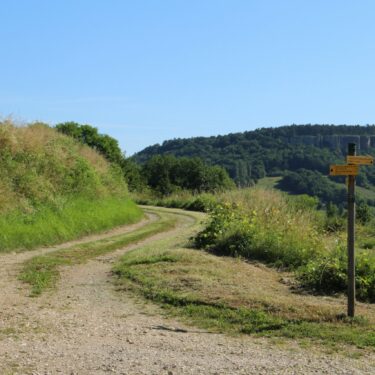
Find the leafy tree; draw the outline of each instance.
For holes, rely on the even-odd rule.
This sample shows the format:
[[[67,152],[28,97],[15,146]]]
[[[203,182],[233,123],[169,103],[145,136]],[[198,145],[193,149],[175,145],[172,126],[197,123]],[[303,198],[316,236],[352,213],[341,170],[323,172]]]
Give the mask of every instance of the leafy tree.
[[[157,192],[162,195],[168,195],[175,191],[183,189],[189,190],[193,192],[198,192],[222,190],[230,188],[234,186],[233,182],[229,177],[227,173],[222,167],[216,166],[208,166],[200,158],[179,158],[169,155],[161,156],[159,155],[152,158],[143,165],[142,170],[142,174],[145,178],[148,185]]]
[[[56,129],[60,132],[70,136],[91,147],[95,149],[105,156],[109,161],[119,164],[123,163],[124,156],[120,148],[117,140],[107,135],[101,134],[98,133],[98,129],[89,125],[81,125],[77,123],[73,122],[64,122],[56,125]]]
[[[129,190],[132,191],[137,191],[141,192],[145,190],[147,185],[146,184],[146,180],[142,174],[141,167],[140,165],[136,163],[132,160],[128,158],[124,158],[121,163],[121,167],[127,181]]]
[[[153,189],[163,195],[167,195],[172,193],[175,189],[171,182],[171,170],[175,159],[171,156],[155,156],[148,161],[142,168],[142,173],[146,180],[148,185]]]

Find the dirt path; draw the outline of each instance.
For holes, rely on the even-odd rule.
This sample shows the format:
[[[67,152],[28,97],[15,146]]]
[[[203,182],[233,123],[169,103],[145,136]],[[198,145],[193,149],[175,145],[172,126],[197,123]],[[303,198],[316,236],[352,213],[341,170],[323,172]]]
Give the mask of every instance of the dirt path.
[[[54,249],[43,249],[35,252],[5,255],[1,257],[0,284],[0,374],[108,374],[264,374],[375,374],[375,357],[371,356],[354,359],[300,348],[297,344],[277,345],[266,339],[257,339],[250,337],[229,337],[225,335],[208,333],[182,324],[174,320],[162,317],[157,308],[139,302],[125,292],[120,294],[116,292],[109,276],[113,261],[123,253],[140,245],[130,246],[82,265],[67,268],[63,271],[61,280],[55,292],[45,294],[39,298],[28,298],[26,288],[16,280],[19,263],[30,257]],[[155,236],[142,244],[175,235],[184,227],[191,224],[192,218],[178,214],[179,223],[173,231]],[[128,231],[144,223],[124,229]]]

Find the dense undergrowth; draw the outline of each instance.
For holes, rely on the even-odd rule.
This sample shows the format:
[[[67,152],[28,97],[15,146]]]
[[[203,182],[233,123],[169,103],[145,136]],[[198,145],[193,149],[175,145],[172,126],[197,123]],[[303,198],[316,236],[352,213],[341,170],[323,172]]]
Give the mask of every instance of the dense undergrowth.
[[[57,243],[117,225],[133,222],[141,219],[142,213],[128,198],[127,187],[120,168],[108,162],[94,150],[60,133],[44,124],[34,124],[27,126],[16,126],[8,120],[0,124],[0,252],[16,249],[29,249],[37,246]]]
[[[289,196],[274,190],[251,188],[212,195],[208,194],[194,196],[190,194],[182,193],[162,199],[148,199],[143,198],[143,202],[170,207],[176,207],[209,212],[210,218],[206,226],[195,238],[195,245],[219,255],[226,255],[261,261],[276,267],[293,271],[301,286],[314,292],[328,294],[345,293],[347,288],[347,263],[344,233],[327,229],[327,219],[322,211],[316,211],[316,199],[306,196]],[[361,249],[357,255],[356,274],[357,298],[363,301],[375,302],[375,252],[371,249]]]

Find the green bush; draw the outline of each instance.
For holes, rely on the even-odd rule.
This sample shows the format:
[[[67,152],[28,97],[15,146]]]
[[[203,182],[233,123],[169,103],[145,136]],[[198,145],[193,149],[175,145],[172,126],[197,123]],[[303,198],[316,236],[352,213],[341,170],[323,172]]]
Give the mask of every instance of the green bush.
[[[328,294],[337,293],[345,293],[347,289],[347,253],[345,248],[340,247],[328,255],[319,257],[312,259],[305,265],[297,270],[297,277],[303,287],[322,293]],[[359,300],[375,303],[375,255],[368,252],[360,252],[356,258],[356,295]]]
[[[248,213],[243,213],[239,208],[234,205],[224,204],[218,204],[210,214],[210,220],[205,229],[199,233],[195,238],[195,245],[199,248],[204,248],[221,255],[240,256],[249,259],[259,260],[276,265],[292,269],[307,263],[310,258],[322,251],[322,247],[319,242],[318,235],[311,227],[309,231],[302,232],[300,228],[294,227],[288,224],[288,231],[285,231],[283,226],[278,227],[267,225],[265,217],[261,215],[255,210]]]

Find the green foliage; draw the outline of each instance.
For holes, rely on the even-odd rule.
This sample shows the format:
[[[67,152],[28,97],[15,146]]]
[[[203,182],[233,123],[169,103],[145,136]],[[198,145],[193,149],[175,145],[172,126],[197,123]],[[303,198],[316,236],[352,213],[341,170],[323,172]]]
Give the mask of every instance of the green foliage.
[[[233,184],[226,172],[223,168],[216,166],[210,167],[204,164],[200,158],[183,158],[177,159],[173,156],[157,157],[150,159],[142,168],[132,160],[125,158],[116,140],[107,135],[99,134],[97,128],[87,125],[83,125],[73,122],[67,122],[56,125],[56,129],[60,132],[70,136],[84,144],[88,145],[102,154],[111,162],[120,166],[127,181],[130,190],[141,192],[147,190],[147,185],[162,196],[171,194],[173,192],[183,189],[197,192],[221,190],[231,187]]]
[[[346,271],[347,263],[347,259],[345,251],[341,248],[338,248],[330,254],[323,254],[322,256],[311,259],[306,265],[298,269],[297,276],[300,281],[302,286],[312,290],[329,294],[346,291],[345,290],[347,283],[347,275]]]
[[[293,269],[307,262],[313,256],[323,250],[317,231],[310,223],[306,222],[303,232],[300,227],[293,227],[288,219],[292,213],[270,208],[270,212],[258,211],[255,204],[251,211],[243,212],[234,205],[218,204],[210,214],[210,220],[206,228],[195,237],[195,243],[198,248],[204,248],[221,255],[238,256],[250,259],[259,260],[276,265]],[[281,223],[285,220],[284,225],[275,226],[266,219],[271,215],[277,215]]]
[[[366,203],[362,202],[361,202],[357,205],[356,210],[356,217],[359,222],[364,225],[369,223],[370,222],[372,217],[371,212],[369,207]]]
[[[142,192],[147,190],[147,186],[146,181],[142,173],[141,166],[133,161],[133,160],[128,158],[124,158],[121,164],[122,170],[126,178],[129,190],[133,192],[137,191],[138,192]]]
[[[342,205],[346,200],[346,190],[344,186],[340,187],[325,177],[320,173],[316,171],[312,171],[305,169],[300,169],[294,172],[287,172],[277,186],[282,190],[296,194],[306,194],[317,197],[324,203],[332,202],[333,203]]]
[[[275,128],[265,128],[247,132],[214,137],[199,137],[188,139],[175,139],[166,141],[161,145],[156,145],[148,147],[133,157],[137,162],[144,163],[155,155],[173,155],[179,157],[198,157],[211,165],[218,165],[226,169],[229,175],[236,183],[238,187],[247,187],[252,186],[265,176],[273,176],[278,177],[287,175],[280,186],[285,190],[294,194],[306,194],[318,197],[323,205],[331,202],[344,206],[345,198],[344,177],[327,177],[330,164],[339,163],[344,163],[346,153],[347,143],[355,141],[360,148],[360,152],[375,156],[375,143],[372,137],[375,133],[375,126],[357,126],[307,125],[293,125]],[[375,168],[362,167],[357,178],[357,185],[364,188],[358,194],[371,206],[375,206]]]
[[[346,292],[347,286],[347,257],[346,248],[340,247],[330,253],[312,259],[297,271],[297,276],[300,281],[302,286],[320,292],[329,294],[334,293],[341,293]],[[375,255],[367,251],[363,251],[356,255],[356,293],[359,300],[375,303]]]
[[[162,196],[168,195],[179,190],[186,190],[197,193],[219,191],[234,187],[233,183],[223,168],[216,166],[209,166],[203,163],[202,159],[196,158],[177,158],[173,156],[168,155],[164,156],[155,156],[145,163],[142,168],[142,174],[151,188]]]
[[[302,168],[328,175],[328,165],[337,162],[343,162],[346,151],[347,142],[355,140],[362,148],[369,143],[369,136],[375,135],[375,126],[352,126],[312,125],[294,125],[275,128],[266,128],[245,132],[213,137],[199,137],[187,139],[175,139],[166,141],[161,145],[156,145],[148,147],[133,157],[142,164],[155,155],[174,155],[178,157],[198,157],[212,165],[219,165],[225,168],[231,177],[241,187],[250,186],[265,175],[270,176],[279,176],[288,171],[295,171]],[[365,187],[371,184],[375,185],[375,168],[364,168],[358,179],[358,183]],[[371,142],[371,148],[362,150],[366,153],[375,154],[374,146]]]
[[[340,211],[337,205],[333,204],[332,202],[328,202],[327,206],[326,207],[326,215],[324,227],[326,231],[331,232],[339,232],[345,229],[346,223],[346,219]]]
[[[89,125],[83,125],[73,122],[64,122],[56,125],[56,129],[60,132],[73,138],[93,148],[99,152],[107,158],[111,162],[119,164],[123,161],[124,157],[117,140],[107,135],[101,134],[98,133],[98,129]]]
[[[293,196],[288,197],[288,203],[292,206],[294,210],[310,211],[315,210],[318,208],[319,204],[319,200],[317,197],[306,195],[308,194],[303,194],[299,195]]]
[[[146,187],[144,178],[142,177],[140,167],[135,162],[128,158],[126,158],[120,148],[117,140],[107,135],[98,133],[98,129],[89,125],[82,125],[75,122],[64,122],[66,123],[57,124],[56,128],[59,132],[69,136],[90,147],[97,151],[101,154],[110,162],[120,166],[128,184],[129,190],[134,191],[143,191]]]

